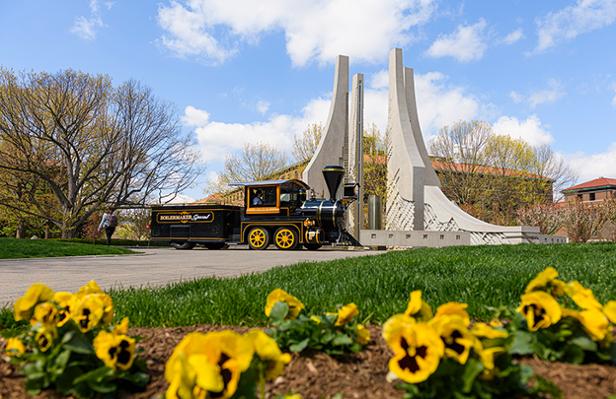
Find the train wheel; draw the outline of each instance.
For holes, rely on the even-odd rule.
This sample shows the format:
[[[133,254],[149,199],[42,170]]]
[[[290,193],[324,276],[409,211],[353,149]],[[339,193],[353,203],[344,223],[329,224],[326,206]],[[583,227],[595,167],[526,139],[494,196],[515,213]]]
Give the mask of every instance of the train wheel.
[[[307,243],[308,244],[303,244],[306,249],[312,251],[317,250],[322,246],[321,244]]]
[[[261,250],[266,248],[269,244],[270,239],[269,232],[265,228],[261,227],[254,227],[249,231],[248,236],[248,243],[250,248],[256,250]]]
[[[281,227],[276,230],[274,237],[275,244],[279,249],[284,250],[292,250],[296,248],[298,244],[298,237],[297,233],[293,229],[286,227]]]

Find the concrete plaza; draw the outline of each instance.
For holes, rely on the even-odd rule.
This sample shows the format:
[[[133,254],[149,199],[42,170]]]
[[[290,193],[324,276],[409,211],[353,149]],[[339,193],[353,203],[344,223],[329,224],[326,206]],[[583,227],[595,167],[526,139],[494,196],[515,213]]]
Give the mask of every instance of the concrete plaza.
[[[277,266],[292,264],[305,261],[322,261],[367,255],[374,255],[380,252],[374,251],[321,250],[317,251],[281,251],[274,249],[263,251],[253,251],[240,247],[216,251],[197,249],[189,251],[179,251],[171,248],[135,249],[141,253],[132,255],[70,257],[0,260],[0,306],[12,302],[23,294],[32,283],[43,282],[55,290],[75,291],[82,285],[90,280],[96,280],[103,289],[127,287],[156,287],[179,281],[205,277],[227,277],[264,271]]]

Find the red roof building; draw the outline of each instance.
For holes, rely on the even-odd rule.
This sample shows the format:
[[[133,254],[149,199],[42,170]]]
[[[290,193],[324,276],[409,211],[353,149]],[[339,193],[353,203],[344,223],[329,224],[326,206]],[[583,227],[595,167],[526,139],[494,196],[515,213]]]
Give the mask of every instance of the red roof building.
[[[565,201],[569,202],[572,201],[602,201],[611,198],[616,198],[616,179],[601,177],[589,181],[578,184],[562,190],[562,192],[565,196]]]

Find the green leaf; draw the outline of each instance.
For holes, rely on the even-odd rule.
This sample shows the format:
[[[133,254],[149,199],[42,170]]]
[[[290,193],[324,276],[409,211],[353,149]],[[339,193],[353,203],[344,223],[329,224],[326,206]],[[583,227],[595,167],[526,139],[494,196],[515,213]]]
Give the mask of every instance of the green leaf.
[[[342,334],[338,334],[334,339],[332,342],[332,345],[337,346],[350,345],[354,342],[353,341],[349,336]]]
[[[275,321],[281,321],[285,319],[288,314],[289,310],[289,309],[288,305],[284,302],[276,302],[273,307],[270,314],[270,318]]]
[[[509,349],[509,353],[513,354],[522,355],[526,355],[534,353],[534,338],[532,334],[527,332],[518,330],[513,335],[513,339],[510,345]]]
[[[104,380],[104,378],[113,375],[113,370],[105,366],[103,366],[84,374],[79,377],[75,379],[74,384],[80,384],[86,382],[90,383],[91,382],[99,382]]]
[[[484,368],[482,363],[478,360],[474,358],[469,358],[466,363],[462,377],[463,379],[463,393],[470,393],[475,380],[479,374],[483,371]]]
[[[76,353],[88,355],[90,354],[94,354],[94,350],[90,342],[83,334],[79,333],[75,333],[64,345],[64,347]]]
[[[570,344],[575,345],[582,349],[582,350],[587,351],[596,352],[597,350],[597,344],[589,338],[584,336],[580,336],[570,341]]]
[[[309,342],[309,341],[308,337],[300,342],[290,345],[289,349],[291,352],[298,353],[304,350],[307,346]]]

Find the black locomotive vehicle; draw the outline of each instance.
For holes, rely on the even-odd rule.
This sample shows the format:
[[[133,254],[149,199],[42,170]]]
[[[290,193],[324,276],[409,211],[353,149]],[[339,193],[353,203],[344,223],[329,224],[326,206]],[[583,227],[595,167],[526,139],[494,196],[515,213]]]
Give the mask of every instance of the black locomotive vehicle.
[[[330,199],[316,198],[306,198],[310,187],[300,180],[274,180],[232,184],[244,188],[244,207],[237,206],[209,204],[197,205],[170,205],[152,206],[151,239],[158,241],[169,241],[176,249],[191,249],[200,244],[210,249],[224,249],[231,243],[247,244],[251,249],[262,250],[273,244],[281,250],[292,250],[302,246],[310,250],[315,250],[326,244],[346,242],[353,244],[359,244],[344,228],[344,217],[348,204],[355,199],[355,184],[344,185],[345,196],[338,201],[335,196],[344,175],[344,169],[339,166],[328,166],[323,169],[323,175],[330,193]]]

